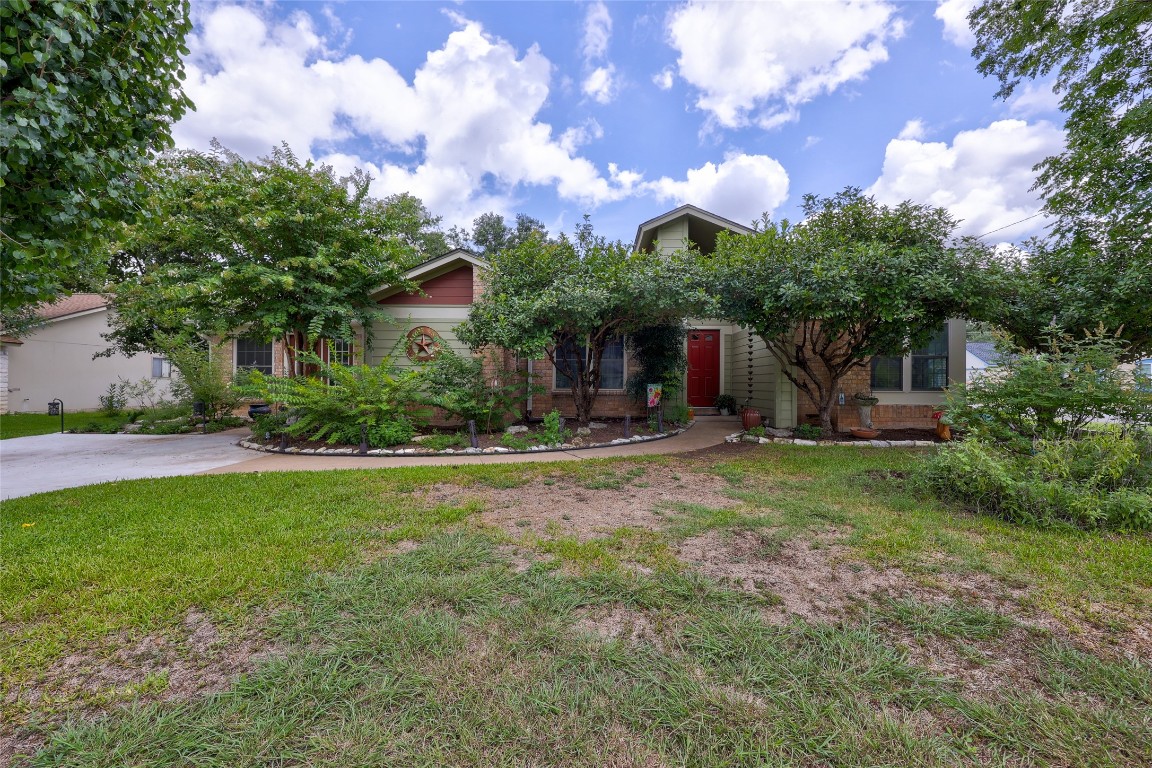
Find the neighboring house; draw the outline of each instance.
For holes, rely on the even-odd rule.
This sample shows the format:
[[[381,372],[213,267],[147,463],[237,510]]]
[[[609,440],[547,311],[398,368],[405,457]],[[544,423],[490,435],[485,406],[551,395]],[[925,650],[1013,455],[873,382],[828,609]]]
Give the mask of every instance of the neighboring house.
[[[122,380],[137,381],[143,378],[155,379],[157,395],[168,395],[172,371],[170,363],[161,356],[139,355],[131,358],[121,355],[93,359],[93,355],[108,348],[109,344],[100,335],[109,331],[110,300],[100,294],[78,293],[40,307],[37,312],[45,323],[19,339],[4,337],[0,342],[0,369],[5,375],[0,384],[4,393],[3,412],[45,412],[51,399],[61,399],[67,411],[97,409],[100,405],[99,397],[108,391],[109,386]]]
[[[966,369],[965,382],[971,382],[976,377],[983,374],[987,369],[994,369],[1000,366],[1002,356],[996,349],[995,342],[968,342],[966,346]]]
[[[374,322],[369,343],[361,330],[354,343],[338,341],[322,344],[322,356],[347,362],[376,364],[389,355],[401,365],[417,364],[443,346],[465,354],[470,352],[453,331],[467,318],[473,301],[482,290],[486,261],[465,250],[457,249],[410,269],[404,276],[420,285],[420,293],[383,285],[372,296],[390,318]],[[761,340],[746,328],[715,318],[688,318],[688,370],[679,401],[695,408],[712,408],[717,394],[726,393],[761,411],[767,424],[787,428],[814,419],[817,411],[783,374]],[[881,428],[932,427],[931,414],[943,404],[944,387],[965,379],[965,323],[951,319],[928,345],[903,358],[877,358],[845,380],[842,389],[849,404],[853,393],[870,389],[881,401],[873,410],[873,421]],[[690,240],[705,254],[713,252],[719,232],[751,233],[752,229],[690,205],[685,205],[639,225],[634,247],[674,253]],[[575,413],[567,383],[546,359],[526,361],[504,350],[487,357],[490,366],[514,367],[531,374],[545,392],[524,399],[521,409],[537,417],[557,408],[568,417]],[[602,364],[602,381],[593,416],[643,415],[645,406],[628,398],[624,388],[633,367],[622,340],[606,349]],[[218,352],[231,357],[233,368],[254,367],[273,375],[283,375],[285,366],[282,342],[243,338],[225,342]],[[857,409],[850,404],[836,408],[835,423],[843,430],[859,425]]]

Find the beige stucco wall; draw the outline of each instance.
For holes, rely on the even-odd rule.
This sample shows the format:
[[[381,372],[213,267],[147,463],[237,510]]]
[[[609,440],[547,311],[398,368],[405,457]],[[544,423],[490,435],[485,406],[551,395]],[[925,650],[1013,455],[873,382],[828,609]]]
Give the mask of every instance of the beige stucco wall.
[[[23,339],[23,344],[8,346],[8,408],[13,412],[45,412],[49,401],[56,398],[63,400],[66,411],[91,410],[99,407],[99,397],[107,391],[108,387],[122,379],[134,382],[142,378],[152,379],[152,355],[142,354],[129,358],[122,355],[93,359],[93,355],[109,347],[100,334],[108,332],[107,310],[98,310],[51,322]],[[168,395],[170,379],[156,379],[158,395]]]

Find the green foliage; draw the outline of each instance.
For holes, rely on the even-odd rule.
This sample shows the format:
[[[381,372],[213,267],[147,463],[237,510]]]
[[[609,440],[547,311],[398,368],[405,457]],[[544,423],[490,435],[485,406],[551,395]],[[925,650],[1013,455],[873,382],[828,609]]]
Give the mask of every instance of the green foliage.
[[[745,430],[745,433],[751,436],[758,437],[763,437],[766,435],[766,431],[765,426],[759,425]]]
[[[444,349],[420,369],[425,404],[442,408],[448,415],[465,421],[474,420],[488,433],[519,417],[517,407],[529,394],[542,392],[544,388],[526,383],[526,373],[496,365],[491,378],[485,374],[483,360],[477,357],[459,355],[449,349]]]
[[[509,433],[504,433],[501,437],[501,444],[509,449],[519,451],[526,451],[536,444],[536,439],[529,435]]]
[[[940,496],[955,500],[974,510],[995,514],[1011,521],[1043,526],[1070,525],[1082,528],[1107,528],[1138,531],[1152,530],[1152,435],[1105,430],[1075,439],[1038,440],[1033,454],[1020,454],[1004,446],[980,440],[967,440],[944,447],[920,469],[920,480]]]
[[[730,394],[722,393],[715,398],[715,407],[719,409],[727,410],[734,413],[736,409],[736,398]]]
[[[125,392],[125,382],[121,381],[116,383],[109,384],[105,393],[99,396],[100,408],[101,413],[106,416],[118,416],[126,406],[128,399]]]
[[[985,247],[971,240],[952,244],[956,223],[944,209],[906,202],[894,207],[884,206],[852,187],[830,198],[804,196],[804,224],[792,228],[786,220],[779,225],[765,219],[752,235],[721,234],[714,256],[706,260],[718,314],[754,328],[786,375],[819,409],[823,430],[831,432],[831,412],[842,379],[876,354],[899,355],[926,343],[948,318],[969,315],[988,294]]]
[[[0,4],[0,74],[4,104],[0,119],[0,188],[4,203],[0,212],[0,306],[5,312],[52,298],[79,274],[100,274],[101,236],[112,223],[134,216],[142,192],[138,173],[152,153],[170,144],[170,128],[192,104],[182,92],[184,39],[191,28],[188,2],[134,2],[130,0],[74,0],[67,2],[6,1]]]
[[[817,440],[824,434],[821,428],[811,424],[801,424],[793,429],[794,436],[801,439],[813,440]]]
[[[180,152],[167,155],[156,165],[148,207],[154,215],[123,233],[122,255],[141,276],[120,284],[114,301],[117,310],[109,340],[125,354],[149,349],[155,332],[188,326],[203,334],[229,337],[238,333],[264,339],[285,338],[290,359],[296,350],[311,350],[320,339],[351,339],[354,324],[367,329],[381,313],[371,294],[383,284],[401,285],[400,272],[420,259],[420,232],[409,231],[417,202],[408,196],[381,202],[368,196],[370,179],[362,170],[339,178],[331,167],[300,161],[287,146],[275,148],[269,157],[249,162],[215,142],[212,152]]]
[[[317,369],[318,377],[273,377],[254,370],[240,389],[244,395],[273,403],[279,403],[289,411],[291,423],[285,422],[280,431],[289,436],[349,444],[360,444],[360,426],[366,427],[369,444],[376,448],[408,442],[415,433],[415,419],[421,415],[411,408],[420,400],[420,372],[415,369],[402,369],[388,356],[375,366],[360,365],[346,366],[335,362],[325,363],[317,356],[304,353],[302,359]]]
[[[1125,359],[1132,360],[1152,353],[1152,314],[1148,310],[1148,275],[1152,274],[1152,207],[1148,203],[1148,182],[1152,161],[1152,103],[1148,83],[1152,81],[1152,4],[1127,0],[1047,0],[1043,2],[985,1],[969,17],[978,42],[973,52],[981,73],[997,77],[1001,86],[998,96],[1007,99],[1025,79],[1057,92],[1065,118],[1063,151],[1040,162],[1036,187],[1044,197],[1046,211],[1056,219],[1050,240],[1025,243],[1026,256],[1006,256],[1013,280],[994,319],[1012,333],[1017,343],[1027,348],[1043,348],[1049,324],[1075,335],[1100,323],[1126,341]]]
[[[1065,119],[1065,143],[1061,152],[1040,162],[1036,187],[1044,195],[1047,211],[1056,216],[1055,238],[1074,251],[1086,244],[1107,257],[1093,272],[1079,275],[1074,285],[1047,285],[1072,298],[1080,287],[1113,282],[1129,263],[1143,269],[1129,275],[1148,274],[1152,255],[1148,234],[1152,229],[1152,206],[1148,206],[1148,181],[1152,160],[1152,102],[1148,85],[1152,80],[1152,4],[1127,0],[1047,0],[1040,2],[985,0],[969,16],[977,42],[974,52],[980,73],[996,77],[1002,85],[997,95],[1007,100],[1024,80],[1039,81],[1059,95]],[[1152,332],[1145,317],[1145,334]]]
[[[631,355],[630,364],[635,372],[628,379],[626,387],[629,396],[638,402],[646,402],[648,383],[659,383],[663,385],[665,400],[670,399],[673,392],[683,387],[683,378],[687,368],[687,355],[685,341],[687,330],[682,319],[676,319],[635,330],[626,337],[626,345]]]
[[[475,350],[492,344],[531,357],[546,356],[557,369],[569,378],[578,421],[587,422],[600,387],[601,361],[606,344],[617,338],[656,324],[677,321],[705,304],[705,296],[696,277],[696,261],[688,254],[665,256],[653,253],[633,253],[628,246],[595,235],[587,216],[572,240],[565,236],[550,242],[537,232],[516,247],[492,254],[485,293],[473,304],[469,320],[457,329],[458,336]],[[572,364],[559,351],[569,346],[586,349]]]
[[[516,248],[537,236],[548,240],[548,233],[544,223],[525,214],[517,214],[514,228],[509,226],[501,214],[490,212],[477,217],[473,222],[473,228],[467,244],[472,246],[480,254],[488,258],[501,251]]]
[[[241,396],[232,386],[229,377],[231,367],[225,356],[218,350],[208,350],[185,342],[181,339],[165,338],[161,340],[163,350],[176,372],[171,381],[171,392],[176,401],[188,406],[199,401],[205,403],[205,415],[209,421],[216,421],[231,414],[240,404]]]
[[[1008,443],[1018,450],[1030,451],[1035,440],[1073,438],[1094,422],[1108,420],[1128,431],[1152,423],[1152,393],[1142,386],[1136,373],[1119,368],[1117,358],[1123,346],[1119,340],[1099,332],[1080,339],[1051,335],[1044,352],[1027,352],[1006,346],[1002,349],[1001,366],[961,387],[949,390],[945,421],[965,431],[970,437]]]
[[[436,451],[440,451],[451,448],[463,448],[468,447],[469,441],[466,435],[459,433],[454,433],[450,434],[436,434],[430,435],[421,441],[420,445],[425,448]]]
[[[572,435],[571,431],[561,427],[561,415],[558,410],[554,409],[543,417],[541,429],[537,431],[536,436],[542,444],[549,446],[558,446],[568,441]]]

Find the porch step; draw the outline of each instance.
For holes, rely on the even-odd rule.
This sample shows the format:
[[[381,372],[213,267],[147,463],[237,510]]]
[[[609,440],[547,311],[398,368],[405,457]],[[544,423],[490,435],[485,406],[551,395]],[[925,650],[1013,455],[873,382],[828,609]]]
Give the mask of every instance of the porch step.
[[[719,409],[715,407],[705,407],[693,406],[692,409],[696,416],[719,416]]]

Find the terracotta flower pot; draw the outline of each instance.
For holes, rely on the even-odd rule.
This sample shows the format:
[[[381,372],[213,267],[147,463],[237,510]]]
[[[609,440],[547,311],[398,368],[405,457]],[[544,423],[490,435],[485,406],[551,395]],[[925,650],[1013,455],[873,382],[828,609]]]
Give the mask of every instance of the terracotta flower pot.
[[[879,430],[863,428],[853,428],[851,431],[852,436],[861,439],[874,439],[879,436],[880,432]]]
[[[746,430],[762,425],[762,414],[758,409],[748,408],[744,408],[742,412],[742,426]]]

